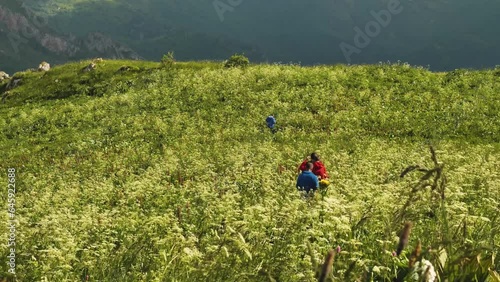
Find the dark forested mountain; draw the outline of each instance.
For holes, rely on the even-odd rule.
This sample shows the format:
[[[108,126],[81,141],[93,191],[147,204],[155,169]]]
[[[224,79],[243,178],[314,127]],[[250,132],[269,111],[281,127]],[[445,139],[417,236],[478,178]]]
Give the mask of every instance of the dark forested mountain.
[[[291,62],[306,64],[328,64],[343,63],[362,64],[383,61],[403,61],[415,65],[429,66],[434,70],[447,70],[457,68],[479,68],[490,67],[500,64],[500,33],[497,29],[500,23],[500,0],[414,0],[382,0],[366,1],[344,0],[278,0],[274,1],[254,0],[211,0],[207,1],[179,0],[78,0],[0,0],[0,69],[10,72],[35,66],[42,60],[58,63],[90,57],[121,57],[157,60],[168,51],[174,51],[178,60],[224,59],[233,53],[245,53],[252,61]]]

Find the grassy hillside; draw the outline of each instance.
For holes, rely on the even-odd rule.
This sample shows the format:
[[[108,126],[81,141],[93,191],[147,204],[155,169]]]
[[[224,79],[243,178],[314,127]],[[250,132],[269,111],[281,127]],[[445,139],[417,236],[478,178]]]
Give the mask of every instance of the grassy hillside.
[[[16,200],[16,272],[19,281],[211,281],[315,281],[326,252],[339,246],[328,280],[335,281],[408,281],[417,267],[408,264],[420,240],[422,249],[415,261],[429,260],[441,281],[493,281],[500,269],[500,215],[500,158],[499,69],[434,73],[406,65],[328,66],[308,67],[277,65],[259,65],[228,69],[216,62],[180,62],[168,67],[152,62],[104,60],[93,72],[80,72],[90,60],[58,66],[47,72],[18,72],[13,79],[21,79],[20,86],[6,92],[6,83],[1,84],[0,118],[3,183],[8,183],[8,168],[15,168]],[[333,181],[328,189],[309,199],[295,189],[296,167],[312,151],[319,152]],[[399,233],[407,221],[413,223],[407,246],[398,257],[392,254],[398,247]],[[277,118],[278,132],[273,136],[265,126],[265,117],[273,112]],[[400,178],[402,170],[415,164],[428,172],[415,170]],[[2,224],[0,235],[7,239],[10,230]],[[4,258],[10,255],[5,241],[0,250]],[[436,149],[434,160],[429,152],[429,143]],[[2,273],[9,271],[6,263],[1,264]],[[7,203],[7,192],[1,198]]]
[[[363,47],[347,59],[339,45],[343,43],[355,45],[356,27],[365,30],[366,26],[375,20],[373,13],[385,10],[395,1],[381,0],[371,1],[333,0],[298,1],[280,0],[271,2],[262,0],[235,2],[224,0],[217,1],[171,0],[109,0],[105,1],[85,0],[4,0],[0,6],[4,6],[26,16],[28,23],[40,29],[44,36],[48,34],[70,42],[71,50],[78,47],[79,53],[53,52],[42,46],[22,31],[7,28],[1,23],[14,22],[0,19],[0,69],[9,72],[31,67],[43,60],[56,64],[91,57],[126,58],[144,58],[148,60],[158,60],[166,51],[174,51],[181,60],[220,60],[234,53],[245,53],[252,61],[267,62],[300,62],[307,65],[345,63],[362,64],[401,60],[416,65],[429,66],[433,70],[452,70],[456,68],[491,68],[500,63],[500,37],[491,35],[497,32],[500,7],[500,1],[482,0],[474,2],[463,0],[448,1],[444,0],[399,1],[403,10],[400,14],[392,15],[388,25],[384,24],[367,46]],[[13,32],[29,42],[22,41],[19,52],[14,52],[7,36]],[[235,5],[222,14],[214,8],[214,3]],[[98,32],[107,40],[93,40],[91,35]],[[104,48],[111,39],[118,48]],[[134,55],[116,51],[123,48],[128,49]],[[18,8],[21,4],[29,9]],[[44,23],[41,28],[36,22]],[[87,48],[91,45],[101,48]]]

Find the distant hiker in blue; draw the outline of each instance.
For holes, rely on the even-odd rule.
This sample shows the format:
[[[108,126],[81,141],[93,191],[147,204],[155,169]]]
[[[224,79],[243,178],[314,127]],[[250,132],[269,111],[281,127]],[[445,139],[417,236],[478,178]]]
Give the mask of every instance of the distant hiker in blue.
[[[275,124],[276,126],[276,120],[274,116],[272,115],[271,115],[266,118],[267,127],[268,126],[270,128],[272,133],[274,134],[276,131]]]
[[[311,190],[315,191],[319,186],[319,182],[318,178],[312,171],[312,170],[314,166],[312,162],[308,162],[306,165],[306,170],[305,170],[298,176],[297,183],[296,185],[299,190],[305,190],[307,193]]]

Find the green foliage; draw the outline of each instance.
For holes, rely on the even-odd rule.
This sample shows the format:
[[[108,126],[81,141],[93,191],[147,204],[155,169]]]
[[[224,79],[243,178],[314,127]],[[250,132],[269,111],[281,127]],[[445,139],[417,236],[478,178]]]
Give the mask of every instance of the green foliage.
[[[247,67],[249,64],[250,63],[248,58],[241,54],[233,54],[229,59],[224,62],[224,67],[228,68],[237,67]]]
[[[16,269],[19,281],[82,281],[88,275],[91,281],[313,281],[326,253],[338,245],[343,249],[336,257],[328,279],[335,281],[393,281],[416,273],[408,264],[418,241],[422,242],[421,258],[432,263],[440,281],[482,281],[494,278],[500,266],[498,257],[500,237],[500,177],[497,171],[500,166],[498,85],[494,70],[470,71],[455,74],[435,73],[405,65],[304,67],[276,65],[250,65],[246,69],[226,68],[215,62],[178,62],[171,68],[162,68],[160,63],[104,60],[94,71],[82,74],[80,70],[90,62],[84,61],[55,67],[48,73],[28,72],[23,75],[23,84],[12,90],[0,105],[0,149],[3,153],[0,171],[17,168],[16,218],[19,222],[16,245]],[[314,150],[319,153],[331,176],[329,190],[306,199],[295,187],[297,165]],[[407,246],[398,258],[390,254],[396,249],[403,223],[414,222]],[[277,114],[280,131],[270,135],[264,121],[271,108]],[[435,145],[434,157],[429,157],[427,144],[430,140]],[[6,238],[9,231],[4,223],[0,228],[0,236]],[[123,66],[135,67],[139,71],[117,71]],[[1,276],[8,271],[5,263],[0,266]],[[410,166],[415,167],[401,178],[401,172]],[[5,242],[0,254],[7,257]],[[5,172],[0,178],[7,183]]]
[[[32,72],[28,71],[15,73],[14,77],[23,79],[22,85],[10,91],[9,105],[21,105],[26,103],[37,102],[83,95],[98,96],[102,96],[107,93],[112,93],[119,90],[123,92],[126,85],[143,85],[144,81],[140,79],[146,74],[142,73],[148,69],[153,69],[159,67],[159,63],[149,62],[145,62],[117,60],[106,60],[97,63],[96,69],[88,72],[82,72],[81,70],[90,64],[92,60],[85,60],[64,65],[52,67],[50,72]],[[120,71],[124,65],[130,67],[125,71]]]
[[[175,63],[174,52],[171,51],[169,52],[163,56],[161,60],[161,64],[164,66],[171,66]]]

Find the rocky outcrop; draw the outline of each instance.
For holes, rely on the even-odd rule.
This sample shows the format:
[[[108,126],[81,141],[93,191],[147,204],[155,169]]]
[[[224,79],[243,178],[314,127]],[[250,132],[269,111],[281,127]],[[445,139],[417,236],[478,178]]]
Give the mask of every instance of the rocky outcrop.
[[[82,72],[89,72],[95,69],[96,68],[96,64],[92,62],[92,63],[89,64],[89,65],[82,69]]]
[[[18,38],[19,42],[24,42],[31,39],[35,40],[46,49],[57,54],[70,56],[75,54],[79,49],[76,44],[73,44],[62,37],[56,36],[40,30],[45,27],[42,22],[37,24],[37,20],[33,23],[24,15],[10,10],[0,5],[0,22],[6,25],[8,31],[12,32],[16,35],[12,38]]]
[[[14,38],[18,38],[19,42],[25,42],[28,40],[34,40],[48,51],[61,55],[73,56],[82,51],[92,51],[101,53],[114,58],[127,58],[140,59],[139,55],[131,49],[113,40],[109,37],[99,32],[90,33],[83,39],[77,39],[75,36],[71,35],[65,37],[54,35],[46,25],[43,20],[31,20],[21,13],[11,11],[7,8],[0,5],[0,24],[2,23],[6,26],[7,30],[15,34]]]
[[[4,71],[0,71],[0,81],[2,81],[6,79],[9,79],[9,75],[5,72]]]
[[[14,78],[10,80],[6,87],[6,89],[7,91],[15,88],[19,86],[22,80],[21,78],[15,79],[17,78]]]
[[[38,71],[49,71],[50,69],[50,64],[44,61],[45,62],[40,63],[38,69]]]
[[[44,48],[57,54],[65,54],[71,56],[73,56],[79,49],[76,45],[72,44],[64,39],[60,37],[54,36],[46,33],[41,38],[39,42]]]
[[[120,67],[118,71],[121,72],[125,72],[130,70],[132,68],[129,66],[124,66]]]

